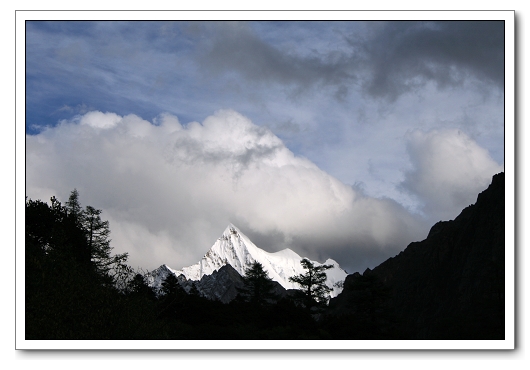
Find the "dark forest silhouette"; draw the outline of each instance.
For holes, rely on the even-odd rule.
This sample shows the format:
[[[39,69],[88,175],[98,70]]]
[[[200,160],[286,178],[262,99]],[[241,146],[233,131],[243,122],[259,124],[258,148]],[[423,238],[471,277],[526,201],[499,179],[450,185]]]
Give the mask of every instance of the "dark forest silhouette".
[[[318,294],[308,294],[307,274],[293,278],[306,290],[277,294],[277,288],[260,265],[252,265],[243,277],[238,277],[240,284],[235,298],[226,303],[201,297],[194,285],[186,290],[176,276],[169,274],[157,293],[146,282],[146,275],[127,266],[127,254],[112,254],[109,223],[100,218],[101,211],[89,206],[81,208],[78,190],[73,191],[64,206],[53,196],[51,204],[38,200],[26,199],[25,270],[25,336],[27,340],[42,339],[293,339],[504,339],[504,172],[494,176],[490,187],[479,195],[477,203],[466,208],[455,220],[436,223],[424,241],[411,243],[404,251],[373,269],[347,276],[342,293],[327,303],[326,290],[314,285]],[[312,266],[304,266],[310,275]]]

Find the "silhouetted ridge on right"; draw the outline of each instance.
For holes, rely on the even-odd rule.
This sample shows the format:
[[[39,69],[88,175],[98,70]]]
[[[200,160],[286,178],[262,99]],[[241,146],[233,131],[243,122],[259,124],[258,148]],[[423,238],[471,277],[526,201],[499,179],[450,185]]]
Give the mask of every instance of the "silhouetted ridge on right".
[[[330,302],[331,312],[352,319],[348,328],[336,329],[343,332],[357,330],[360,336],[399,337],[409,339],[504,339],[505,301],[504,289],[505,275],[505,177],[503,172],[493,176],[492,182],[488,188],[479,194],[476,203],[467,207],[453,221],[440,221],[432,227],[426,240],[410,243],[404,251],[384,262],[372,270],[368,269],[362,274],[348,275],[345,281],[343,293]],[[375,332],[365,335],[360,334],[371,330]]]

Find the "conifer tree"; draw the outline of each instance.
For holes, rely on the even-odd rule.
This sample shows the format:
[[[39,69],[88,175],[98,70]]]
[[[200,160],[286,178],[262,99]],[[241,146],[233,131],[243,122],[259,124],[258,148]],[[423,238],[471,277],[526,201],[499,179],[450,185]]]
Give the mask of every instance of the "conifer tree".
[[[267,271],[263,270],[263,265],[256,261],[245,269],[245,276],[243,276],[244,287],[237,290],[244,299],[256,304],[263,304],[270,300],[275,298],[275,295],[272,291],[274,287],[273,280],[269,277]]]
[[[155,300],[156,296],[153,290],[147,283],[144,275],[138,273],[128,282],[128,291],[130,295],[147,298],[150,300]]]
[[[68,215],[77,222],[80,223],[82,222],[83,214],[82,208],[79,201],[79,192],[75,188],[71,193],[67,202],[65,202],[65,209]],[[56,201],[55,197],[52,197],[52,208],[53,206],[54,200]]]
[[[64,211],[73,227],[82,229],[84,234],[84,240],[75,242],[76,248],[75,252],[77,261],[83,265],[92,270],[103,279],[103,283],[115,286],[122,290],[126,289],[128,281],[132,278],[133,272],[131,268],[126,264],[128,257],[127,253],[112,255],[112,248],[110,245],[110,230],[108,221],[103,221],[100,216],[102,211],[90,206],[88,206],[83,210],[80,204],[78,191],[75,188],[71,193],[68,200],[65,204]],[[52,208],[54,203],[52,197]]]
[[[164,280],[161,285],[161,292],[164,296],[169,297],[174,297],[181,294],[185,293],[184,289],[182,287],[179,282],[177,277],[173,274],[169,273]]]
[[[332,265],[321,265],[317,266],[306,258],[301,260],[302,267],[308,272],[301,274],[289,278],[289,281],[296,283],[302,288],[306,298],[306,303],[309,308],[317,304],[327,303],[329,298],[328,293],[332,290],[325,284],[327,276],[325,271],[333,267]]]
[[[111,283],[117,285],[121,288],[125,288],[127,281],[132,274],[132,270],[126,264],[128,256],[127,253],[111,255],[112,249],[109,236],[110,234],[109,221],[102,221],[100,215],[102,211],[88,205],[82,213],[82,224],[86,232],[87,241],[91,255],[91,261],[94,263],[96,271],[103,276],[107,276],[111,279]]]
[[[164,317],[172,319],[175,319],[179,313],[182,307],[181,306],[183,300],[185,299],[186,293],[180,284],[177,277],[171,273],[166,276],[161,285],[160,293],[163,295],[159,298],[160,300],[160,310],[158,314],[159,317]]]

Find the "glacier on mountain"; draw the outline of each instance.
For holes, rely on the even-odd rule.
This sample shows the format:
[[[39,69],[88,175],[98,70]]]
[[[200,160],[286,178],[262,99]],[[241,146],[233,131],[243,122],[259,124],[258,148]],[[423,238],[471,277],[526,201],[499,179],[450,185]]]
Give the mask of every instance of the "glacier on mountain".
[[[289,281],[289,277],[306,273],[300,262],[303,258],[289,248],[273,253],[266,252],[258,247],[234,225],[230,224],[206,254],[195,264],[176,271],[167,265],[163,265],[151,273],[148,279],[149,285],[157,288],[170,272],[181,278],[198,282],[206,275],[210,275],[227,264],[232,266],[240,275],[244,276],[246,268],[256,261],[262,264],[271,279],[277,282],[286,289],[299,289],[298,285]],[[336,297],[342,290],[342,283],[348,275],[335,260],[329,259],[322,263],[311,261],[317,266],[325,264],[334,266],[326,271],[327,277],[326,285],[331,288],[330,297]]]

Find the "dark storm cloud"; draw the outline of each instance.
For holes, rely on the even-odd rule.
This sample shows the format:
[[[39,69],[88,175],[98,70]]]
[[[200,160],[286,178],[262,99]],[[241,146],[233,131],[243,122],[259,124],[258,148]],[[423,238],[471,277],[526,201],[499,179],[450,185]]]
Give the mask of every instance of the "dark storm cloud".
[[[337,54],[301,56],[278,48],[260,38],[247,23],[233,22],[216,22],[202,25],[210,35],[200,58],[202,65],[215,72],[236,72],[249,80],[268,83],[272,82],[304,88],[320,83],[339,85],[346,80],[350,80],[354,77],[348,73],[346,66],[346,59],[344,55]],[[344,94],[346,87],[341,85],[338,95]]]
[[[264,83],[276,83],[292,87],[296,91],[303,91],[318,84],[332,86],[337,90],[332,94],[338,101],[344,101],[351,89],[358,89],[359,83],[364,93],[374,97],[381,97],[394,101],[401,94],[420,87],[433,80],[439,88],[460,85],[469,78],[502,87],[504,79],[504,23],[499,21],[444,21],[440,22],[395,21],[391,22],[366,22],[363,28],[355,28],[349,36],[349,30],[346,26],[334,35],[335,39],[342,39],[345,44],[333,50],[326,50],[325,45],[315,42],[313,52],[302,54],[277,45],[278,41],[266,41],[263,35],[258,35],[249,24],[237,22],[233,23],[216,22],[202,25],[202,32],[209,34],[208,41],[204,41],[200,61],[202,66],[216,73],[235,73],[249,81]],[[307,39],[312,37],[311,27],[319,28],[319,23],[305,23]],[[286,37],[291,36],[286,29]]]
[[[429,81],[433,81],[440,87],[459,85],[469,76],[486,83],[492,83],[502,88],[504,80],[504,21],[465,21],[413,22],[397,21],[382,24],[369,23],[373,33],[361,42],[351,41],[352,46],[361,53],[367,73],[363,86],[366,92],[373,96],[384,97],[394,101],[400,94],[423,85]]]

